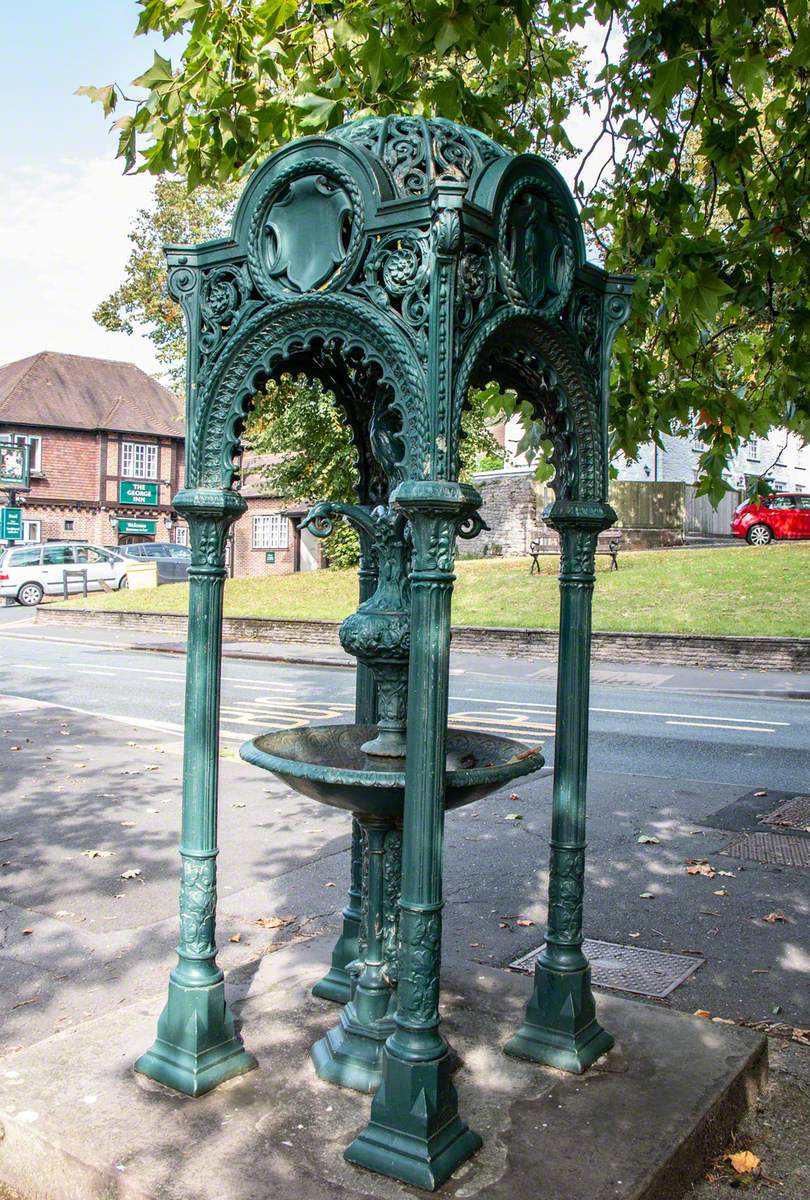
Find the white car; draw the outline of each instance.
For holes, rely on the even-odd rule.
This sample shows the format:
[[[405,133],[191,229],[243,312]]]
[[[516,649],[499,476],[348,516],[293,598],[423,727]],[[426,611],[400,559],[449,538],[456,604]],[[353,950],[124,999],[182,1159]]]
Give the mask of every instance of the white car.
[[[67,581],[67,593],[83,593],[84,581],[79,572],[86,572],[88,591],[128,587],[127,575],[128,561],[106,549],[84,542],[19,543],[6,549],[0,558],[0,596],[12,597],[23,605],[30,606],[39,604],[44,595],[65,595],[65,572],[72,572]]]

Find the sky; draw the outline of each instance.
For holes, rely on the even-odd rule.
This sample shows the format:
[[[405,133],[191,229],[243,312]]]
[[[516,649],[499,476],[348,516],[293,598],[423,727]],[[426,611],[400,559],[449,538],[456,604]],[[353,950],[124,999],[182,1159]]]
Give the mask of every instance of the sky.
[[[136,210],[148,204],[153,181],[144,176],[125,176],[114,156],[116,141],[99,106],[73,94],[80,84],[128,83],[151,63],[153,47],[164,49],[161,38],[132,37],[138,13],[132,0],[31,0],[26,4],[3,7],[4,68],[0,76],[0,111],[4,115],[0,162],[0,363],[10,362],[44,349],[131,361],[152,373],[157,367],[151,344],[143,336],[107,333],[93,322],[92,310],[120,283],[129,248],[127,233]]]
[[[137,209],[148,205],[154,181],[144,175],[125,176],[115,155],[116,139],[99,106],[73,94],[83,84],[127,83],[151,64],[153,48],[171,56],[160,37],[133,37],[138,11],[133,0],[28,0],[25,4],[4,7],[4,68],[0,76],[0,111],[4,116],[0,163],[0,365],[46,349],[130,361],[151,373],[160,373],[150,341],[137,332],[130,336],[106,332],[91,319],[94,308],[120,283],[129,251],[128,232]],[[585,143],[590,122],[577,120],[570,131],[578,144]],[[587,50],[594,55],[601,35],[596,27],[583,34]],[[572,177],[574,168],[566,164],[563,172]]]

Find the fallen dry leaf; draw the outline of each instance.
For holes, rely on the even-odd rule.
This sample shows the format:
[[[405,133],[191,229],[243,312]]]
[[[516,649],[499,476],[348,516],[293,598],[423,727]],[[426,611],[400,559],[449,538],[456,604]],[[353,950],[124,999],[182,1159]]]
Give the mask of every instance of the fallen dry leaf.
[[[706,863],[701,862],[686,866],[686,870],[688,875],[699,876],[703,876],[709,878],[714,878],[716,874],[716,870]]]
[[[639,894],[639,898],[650,899],[654,898],[653,893],[649,892],[644,892]]]
[[[651,835],[641,835],[637,840],[639,844],[660,845],[660,839]]]
[[[782,911],[774,911],[761,918],[767,923],[773,924],[778,923],[786,923],[787,919]]]
[[[29,935],[33,934],[33,929],[31,928],[25,928],[21,931],[23,935]]]
[[[759,1157],[752,1152],[747,1150],[743,1150],[726,1156],[735,1172],[739,1174],[751,1174],[759,1169],[761,1161]]]
[[[532,920],[528,919],[518,919],[516,922],[517,926],[524,927],[531,927],[535,924]]]
[[[729,895],[728,891],[724,888],[716,890],[712,893],[721,897],[725,897]]]
[[[755,791],[754,790],[753,797],[758,798],[767,797],[768,793],[767,789],[763,789]]]
[[[242,939],[241,933],[233,934],[228,940],[232,943],[240,943]]]
[[[83,856],[93,859],[94,858],[104,858],[113,856],[113,852],[104,850],[92,849],[81,852]]]
[[[280,928],[288,925],[295,921],[295,916],[287,916],[279,917],[275,916],[273,917],[262,917],[257,919],[255,924],[262,928],[272,928],[270,929]]]
[[[120,878],[125,880],[139,877],[141,874],[141,869],[130,869],[120,874]]]
[[[522,814],[512,813],[507,815],[503,818],[508,821],[519,821],[523,819]]]
[[[697,1009],[693,1014],[694,1016],[699,1017],[705,1019],[711,1019],[711,1014],[709,1010]]]

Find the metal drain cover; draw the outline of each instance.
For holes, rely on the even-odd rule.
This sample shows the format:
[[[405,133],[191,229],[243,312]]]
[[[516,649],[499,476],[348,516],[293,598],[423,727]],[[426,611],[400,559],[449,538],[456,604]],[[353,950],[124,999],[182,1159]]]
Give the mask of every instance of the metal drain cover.
[[[810,795],[796,795],[785,801],[772,812],[761,818],[763,823],[788,827],[799,830],[810,831]]]
[[[706,962],[700,957],[669,953],[637,947],[586,939],[583,945],[584,952],[590,961],[593,985],[599,988],[629,992],[653,998],[665,998]],[[509,964],[512,969],[527,972],[533,971],[535,963],[545,946],[541,946]]]
[[[763,832],[756,832],[738,836],[721,849],[720,853],[736,858],[760,863],[803,868],[810,867],[810,839]]]

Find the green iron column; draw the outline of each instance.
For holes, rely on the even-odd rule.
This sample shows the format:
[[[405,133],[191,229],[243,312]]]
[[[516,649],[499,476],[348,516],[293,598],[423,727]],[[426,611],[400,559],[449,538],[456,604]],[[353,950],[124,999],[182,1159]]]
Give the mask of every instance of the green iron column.
[[[382,1084],[372,1104],[370,1123],[344,1153],[350,1162],[432,1191],[481,1146],[481,1139],[460,1120],[447,1044],[439,1032],[439,986],[442,910],[442,857],[451,603],[455,535],[481,501],[473,489],[460,484],[429,481],[401,483],[391,499],[410,519],[413,541],[413,568],[411,576],[411,643],[400,915],[400,953],[396,1026],[383,1051]]]
[[[358,956],[358,943],[361,915],[361,897],[363,862],[363,842],[361,826],[353,817],[350,857],[350,883],[347,903],[342,912],[342,925],[341,932],[333,948],[329,971],[311,988],[314,996],[345,1005],[351,998],[351,982],[348,967]],[[368,665],[358,660],[356,674],[355,723],[360,724],[374,724],[376,719],[376,688],[373,673]],[[361,604],[374,594],[378,580],[376,564],[370,537],[363,529],[358,531],[360,545],[359,584],[359,600]]]
[[[535,967],[534,989],[522,1027],[504,1048],[508,1054],[581,1074],[613,1045],[614,1039],[597,1022],[589,966],[583,951],[583,894],[584,890],[591,614],[596,544],[599,532],[615,522],[615,513],[604,502],[556,501],[544,515],[548,524],[560,533],[562,555],[559,581],[561,593],[552,820],[546,945]]]
[[[159,1020],[156,1042],[134,1065],[139,1072],[194,1097],[257,1065],[255,1058],[245,1051],[224,996],[224,976],[216,961],[215,929],[220,678],[225,542],[230,525],[247,507],[239,494],[223,490],[194,489],[179,492],[173,506],[188,520],[192,547],[186,677],[180,907],[180,939],[177,964],[170,976],[168,1002]]]

